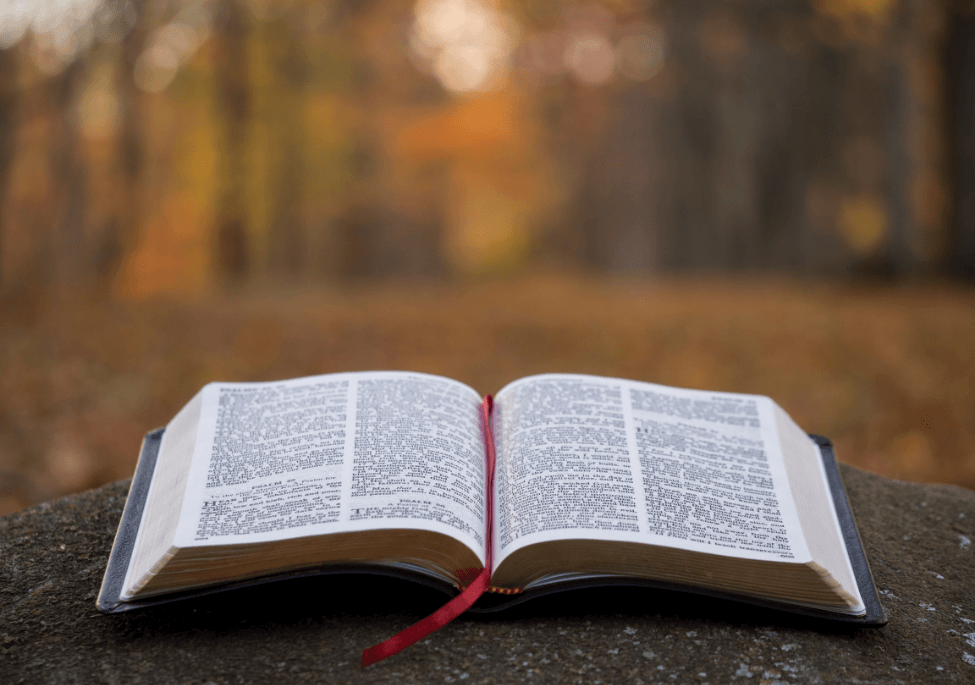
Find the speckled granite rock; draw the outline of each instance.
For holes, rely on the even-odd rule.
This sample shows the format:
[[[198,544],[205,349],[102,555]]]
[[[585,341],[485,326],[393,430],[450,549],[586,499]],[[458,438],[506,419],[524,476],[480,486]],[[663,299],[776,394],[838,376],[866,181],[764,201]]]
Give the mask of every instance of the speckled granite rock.
[[[498,618],[463,617],[402,654],[362,671],[357,663],[361,649],[390,636],[441,603],[440,595],[408,585],[365,586],[356,578],[281,583],[122,615],[104,616],[95,611],[95,600],[129,483],[121,482],[0,518],[0,683],[120,683],[443,682],[488,683],[521,682],[650,683],[975,682],[975,492],[959,488],[894,482],[844,465],[844,478],[890,623],[880,630],[842,627],[723,602],[650,591],[592,591],[544,598]]]

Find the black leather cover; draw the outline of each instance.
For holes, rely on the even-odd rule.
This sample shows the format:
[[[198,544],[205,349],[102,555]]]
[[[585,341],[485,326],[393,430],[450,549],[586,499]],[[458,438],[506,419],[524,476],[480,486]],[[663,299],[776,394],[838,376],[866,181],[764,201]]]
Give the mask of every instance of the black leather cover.
[[[883,610],[835,459],[832,443],[822,436],[810,435],[819,448],[850,559],[866,609],[866,615],[852,616],[765,599],[664,582],[613,576],[560,583],[513,595],[485,594],[469,611],[475,613],[494,613],[552,593],[578,589],[619,586],[642,587],[727,599],[802,615],[867,626],[883,626],[888,620]],[[97,604],[98,609],[104,613],[118,613],[230,590],[293,578],[359,573],[410,580],[452,594],[457,590],[447,582],[440,583],[429,577],[407,571],[360,564],[333,564],[323,567],[279,574],[162,596],[130,601],[122,600],[120,596],[153,473],[163,432],[162,428],[148,433],[143,442],[139,461],[106,570]]]
[[[160,428],[149,433],[144,437],[136,469],[105,573],[97,602],[98,609],[106,613],[124,610],[120,596],[129,562],[133,551],[135,541],[153,474],[163,434],[166,429]]]

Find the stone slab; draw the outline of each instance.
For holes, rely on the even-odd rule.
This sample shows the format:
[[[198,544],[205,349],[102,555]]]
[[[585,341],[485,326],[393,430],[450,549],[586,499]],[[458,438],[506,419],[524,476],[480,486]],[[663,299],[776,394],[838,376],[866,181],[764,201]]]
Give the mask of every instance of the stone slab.
[[[388,637],[439,606],[441,594],[399,582],[365,584],[357,577],[291,581],[119,615],[97,613],[95,600],[128,488],[127,480],[0,518],[0,683],[195,683],[199,684],[361,682],[434,683],[795,683],[840,682],[874,683],[975,682],[975,492],[954,486],[924,485],[893,481],[844,465],[841,469],[890,624],[880,629],[847,627],[706,598],[655,591],[585,591],[544,598],[497,617],[464,616],[398,656],[364,670],[358,666],[361,649]]]

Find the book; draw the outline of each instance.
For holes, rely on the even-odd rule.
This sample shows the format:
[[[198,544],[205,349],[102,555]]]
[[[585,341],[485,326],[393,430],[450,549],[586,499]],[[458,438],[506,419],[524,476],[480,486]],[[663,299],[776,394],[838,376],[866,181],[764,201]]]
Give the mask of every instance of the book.
[[[103,613],[120,612],[297,575],[368,573],[408,578],[456,595],[452,610],[497,611],[534,597],[574,588],[625,583],[702,593],[861,625],[883,625],[886,621],[828,439],[807,435],[772,399],[762,396],[675,388],[630,380],[567,374],[522,377],[487,398],[455,380],[413,372],[358,372],[261,383],[213,383],[204,387],[165,427],[147,434],[97,603]]]

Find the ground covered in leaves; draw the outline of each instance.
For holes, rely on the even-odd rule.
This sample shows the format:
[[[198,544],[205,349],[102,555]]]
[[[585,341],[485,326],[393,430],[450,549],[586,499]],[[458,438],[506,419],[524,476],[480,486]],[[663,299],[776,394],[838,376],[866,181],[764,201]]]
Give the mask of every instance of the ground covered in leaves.
[[[807,430],[832,437],[841,460],[890,477],[975,486],[975,287],[940,284],[889,285],[762,280],[672,280],[625,282],[558,277],[444,285],[408,284],[233,294],[199,300],[119,302],[62,294],[36,298],[8,296],[0,301],[0,514],[132,475],[142,434],[167,422],[206,382],[267,380],[352,370],[406,369],[450,376],[488,394],[521,376],[552,371],[616,376],[671,385],[771,395]]]

